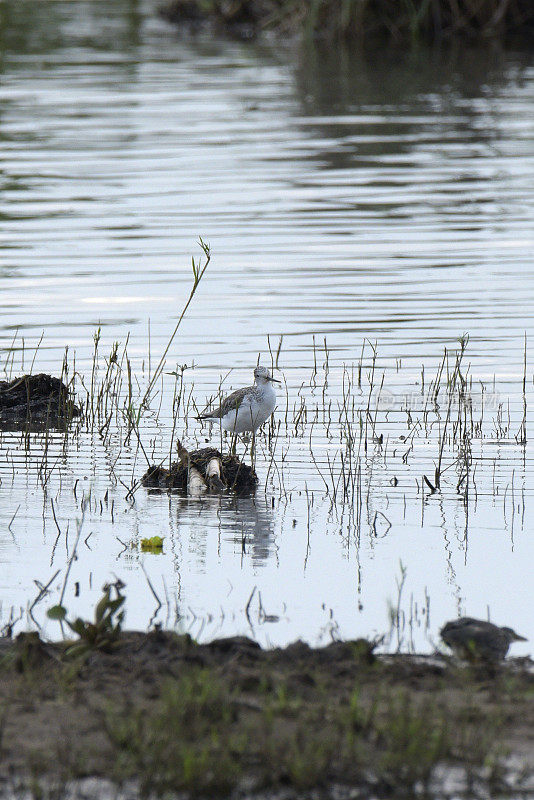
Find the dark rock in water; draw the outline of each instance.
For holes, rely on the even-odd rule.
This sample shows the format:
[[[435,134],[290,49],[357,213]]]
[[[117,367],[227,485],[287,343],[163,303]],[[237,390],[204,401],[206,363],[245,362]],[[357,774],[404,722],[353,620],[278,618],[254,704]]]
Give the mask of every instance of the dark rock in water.
[[[179,489],[187,491],[188,486],[189,466],[196,468],[202,476],[206,478],[206,471],[209,463],[214,459],[219,459],[221,466],[221,476],[222,486],[215,486],[212,479],[207,478],[208,487],[214,492],[224,488],[230,489],[238,493],[252,492],[256,487],[258,482],[256,472],[233,455],[223,455],[214,448],[204,448],[187,454],[187,459],[182,459],[172,464],[170,470],[160,466],[152,465],[142,477],[142,483],[146,488],[163,489]]]
[[[52,425],[59,420],[67,420],[80,414],[80,410],[73,401],[68,388],[60,379],[46,374],[26,375],[10,381],[0,381],[0,423],[24,425],[30,422],[48,422]]]

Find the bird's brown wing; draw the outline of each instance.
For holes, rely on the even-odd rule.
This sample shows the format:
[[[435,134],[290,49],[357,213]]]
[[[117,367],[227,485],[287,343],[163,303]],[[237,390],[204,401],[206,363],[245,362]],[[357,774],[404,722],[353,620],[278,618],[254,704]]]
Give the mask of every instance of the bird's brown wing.
[[[217,409],[211,412],[205,412],[199,416],[199,419],[218,419],[223,418],[227,414],[232,412],[237,412],[244,398],[253,387],[244,387],[233,392],[225,398]]]

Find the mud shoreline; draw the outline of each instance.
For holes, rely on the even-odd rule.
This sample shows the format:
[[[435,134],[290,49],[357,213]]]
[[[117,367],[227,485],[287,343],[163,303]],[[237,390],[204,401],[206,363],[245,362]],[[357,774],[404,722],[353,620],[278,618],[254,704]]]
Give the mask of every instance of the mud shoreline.
[[[427,796],[534,796],[534,663],[529,659],[510,659],[497,668],[466,666],[444,656],[376,655],[367,641],[337,642],[316,650],[299,641],[283,649],[264,650],[245,636],[198,644],[189,637],[158,630],[147,633],[124,632],[111,653],[92,650],[82,659],[66,658],[66,645],[45,643],[34,633],[0,640],[0,703],[2,722],[0,776],[2,796],[55,797],[176,797],[323,798]]]

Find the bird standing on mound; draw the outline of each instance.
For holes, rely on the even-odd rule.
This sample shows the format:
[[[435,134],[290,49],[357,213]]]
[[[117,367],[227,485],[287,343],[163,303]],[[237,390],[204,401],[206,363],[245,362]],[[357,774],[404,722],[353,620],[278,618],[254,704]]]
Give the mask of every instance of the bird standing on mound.
[[[272,377],[268,369],[259,365],[254,371],[254,385],[236,390],[223,400],[220,406],[215,410],[200,414],[197,419],[204,422],[216,422],[224,429],[234,434],[253,433],[270,417],[274,410],[276,403],[276,393],[272,383],[280,383],[280,381]]]
[[[504,659],[512,642],[519,641],[526,641],[525,637],[518,635],[510,627],[501,627],[489,622],[467,617],[463,617],[445,624],[440,633],[443,642],[450,647],[459,658],[473,662],[489,662],[496,663]]]

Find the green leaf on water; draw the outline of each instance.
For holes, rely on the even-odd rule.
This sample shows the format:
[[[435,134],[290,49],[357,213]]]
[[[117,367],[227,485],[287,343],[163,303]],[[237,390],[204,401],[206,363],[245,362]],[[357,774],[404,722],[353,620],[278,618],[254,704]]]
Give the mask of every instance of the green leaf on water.
[[[141,539],[141,550],[144,552],[160,552],[163,547],[163,538],[159,536],[153,536],[153,537]]]

